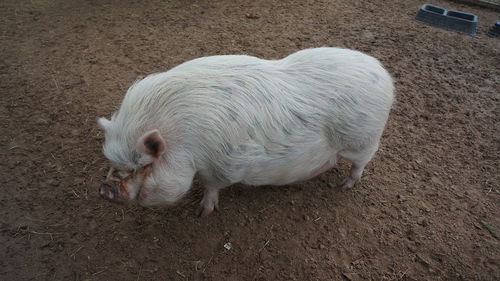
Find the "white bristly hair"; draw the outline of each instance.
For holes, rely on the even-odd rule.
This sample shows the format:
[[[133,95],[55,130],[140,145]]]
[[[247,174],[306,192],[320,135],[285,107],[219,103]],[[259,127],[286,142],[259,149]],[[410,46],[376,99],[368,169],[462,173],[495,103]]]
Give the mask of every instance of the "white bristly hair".
[[[375,58],[353,50],[326,47],[299,51],[279,60],[266,60],[244,55],[212,56],[191,60],[163,73],[154,74],[134,83],[129,89],[120,107],[110,120],[102,119],[98,122],[105,131],[104,155],[119,169],[138,169],[144,156],[136,150],[138,139],[148,131],[157,129],[166,142],[166,152],[150,180],[160,198],[149,198],[150,203],[173,202],[178,199],[189,189],[194,173],[199,172],[210,188],[218,189],[233,183],[242,182],[251,185],[277,185],[286,184],[303,179],[326,163],[334,165],[338,157],[346,157],[362,168],[375,154],[393,102],[393,83],[389,74]]]

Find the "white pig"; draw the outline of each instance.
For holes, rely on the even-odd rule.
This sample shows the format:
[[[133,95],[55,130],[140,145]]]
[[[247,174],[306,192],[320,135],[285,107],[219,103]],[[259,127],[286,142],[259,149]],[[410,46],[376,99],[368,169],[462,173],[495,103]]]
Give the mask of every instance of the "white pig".
[[[128,90],[118,111],[110,119],[102,118],[97,120],[105,135],[103,152],[119,175],[108,177],[116,183],[102,185],[99,192],[102,197],[115,201],[132,201],[144,206],[172,205],[189,191],[194,175],[198,173],[204,184],[204,194],[199,211],[201,215],[206,215],[218,208],[218,193],[223,188],[236,183],[254,186],[269,185],[284,185],[312,178],[334,167],[340,156],[353,162],[349,174],[342,184],[344,188],[351,188],[359,181],[365,167],[377,151],[394,99],[394,88],[392,78],[377,59],[353,50],[323,47],[298,51],[280,60],[267,60],[245,55],[227,55],[203,57],[186,62],[166,72],[153,74],[133,84]]]

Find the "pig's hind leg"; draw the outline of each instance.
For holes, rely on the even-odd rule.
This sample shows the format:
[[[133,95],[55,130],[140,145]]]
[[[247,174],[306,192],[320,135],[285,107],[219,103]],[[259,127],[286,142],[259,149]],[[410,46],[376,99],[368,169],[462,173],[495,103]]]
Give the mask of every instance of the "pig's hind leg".
[[[353,187],[356,183],[360,181],[363,172],[365,167],[371,160],[375,154],[378,149],[378,146],[372,147],[374,148],[363,150],[362,152],[344,151],[339,153],[342,157],[347,159],[351,161],[352,165],[349,174],[342,183],[342,189],[349,189]]]

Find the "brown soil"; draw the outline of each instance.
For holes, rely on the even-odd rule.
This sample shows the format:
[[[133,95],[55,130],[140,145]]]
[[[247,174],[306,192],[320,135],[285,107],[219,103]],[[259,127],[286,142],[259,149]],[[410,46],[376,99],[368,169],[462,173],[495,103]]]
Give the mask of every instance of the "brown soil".
[[[399,0],[383,1],[357,0],[314,1],[310,0],[267,1],[96,1],[23,1],[5,0],[0,3],[1,166],[0,221],[0,280],[456,280],[500,280],[500,229],[499,114],[500,40],[484,35],[498,17],[498,11],[449,1],[431,1],[440,6],[474,13],[479,16],[478,37],[473,37],[427,26],[412,20],[422,1]],[[126,88],[139,76],[165,70],[192,58],[216,54],[247,54],[268,58],[279,58],[300,49],[326,45],[360,50],[379,58],[395,77],[398,97],[378,154],[368,166],[361,185],[346,193],[335,187],[348,170],[347,163],[306,183],[282,188],[270,187],[248,188],[238,185],[221,192],[221,211],[201,220],[194,215],[199,194],[194,192],[181,206],[170,209],[145,209],[140,207],[115,205],[98,198],[98,183],[106,175],[107,163],[101,152],[102,136],[96,126],[96,116],[107,116],[118,107]],[[226,242],[233,243],[230,250],[223,248]]]

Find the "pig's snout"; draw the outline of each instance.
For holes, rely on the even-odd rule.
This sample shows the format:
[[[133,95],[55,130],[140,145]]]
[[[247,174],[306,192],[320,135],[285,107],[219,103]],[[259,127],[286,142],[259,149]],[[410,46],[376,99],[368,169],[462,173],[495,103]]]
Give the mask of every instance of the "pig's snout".
[[[117,196],[117,189],[115,184],[109,183],[105,183],[103,182],[100,187],[99,189],[99,193],[100,197],[101,197],[108,200],[115,200],[115,199]]]
[[[103,182],[100,187],[99,189],[99,193],[100,197],[109,201],[116,202],[120,202],[124,200],[128,199],[128,195],[121,192],[119,187],[116,185],[119,185],[113,182],[109,183],[107,182]]]

